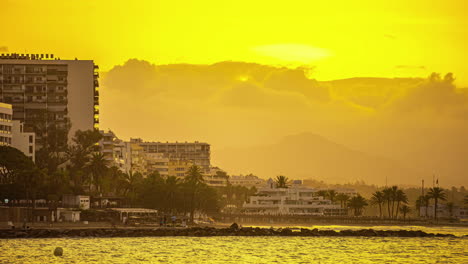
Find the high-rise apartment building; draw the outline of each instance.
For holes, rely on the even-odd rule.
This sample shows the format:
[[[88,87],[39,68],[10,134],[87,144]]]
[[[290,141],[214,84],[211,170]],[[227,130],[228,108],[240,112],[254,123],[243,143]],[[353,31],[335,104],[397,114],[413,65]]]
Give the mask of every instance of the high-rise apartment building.
[[[177,160],[192,161],[195,165],[199,166],[206,172],[210,172],[210,145],[207,143],[197,142],[199,141],[191,142],[168,142],[164,143],[160,142],[144,142],[140,139],[131,139],[132,142],[137,143],[142,146],[145,153],[160,153],[164,155],[162,156],[171,160]]]
[[[99,108],[98,78],[97,67],[92,60],[66,60],[54,59],[52,54],[0,54],[0,102],[12,104],[13,108],[13,119],[24,123],[24,132],[36,132],[36,143],[39,148],[44,145],[48,136],[56,137],[57,133],[53,134],[58,129],[69,129],[68,140],[73,137],[75,131],[97,129],[99,122],[98,114]],[[62,137],[62,141],[67,141],[66,137]]]

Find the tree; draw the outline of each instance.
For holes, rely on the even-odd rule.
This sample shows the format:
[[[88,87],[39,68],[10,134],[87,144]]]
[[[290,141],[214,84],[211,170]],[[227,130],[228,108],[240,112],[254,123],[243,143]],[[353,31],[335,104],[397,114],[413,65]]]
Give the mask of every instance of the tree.
[[[288,188],[287,186],[289,182],[289,180],[286,176],[280,175],[278,176],[277,176],[275,180],[276,184],[276,188]]]
[[[368,204],[365,198],[358,194],[358,195],[351,198],[348,203],[348,207],[353,209],[355,217],[356,216],[360,216],[362,213],[364,207],[368,205]]]
[[[468,195],[465,195],[464,199],[464,203],[465,205],[468,204]]]
[[[135,204],[137,200],[137,193],[136,191],[138,187],[142,182],[143,180],[143,176],[138,172],[134,173],[133,171],[128,172],[130,173],[126,173],[121,176],[123,176],[120,182],[120,189],[124,190],[123,191],[123,194],[127,199],[131,205],[135,205]]]
[[[397,190],[395,194],[395,201],[397,202],[396,213],[395,218],[399,218],[398,217],[400,206],[400,204],[406,204],[408,203],[408,199],[407,195],[402,191],[404,190]]]
[[[106,173],[107,169],[107,160],[105,160],[104,155],[100,153],[93,153],[90,161],[86,168],[87,170],[90,174],[91,175],[90,180],[90,184],[93,184],[95,187],[97,192],[99,193],[101,192],[102,182],[103,178]]]
[[[385,201],[385,197],[383,192],[381,191],[375,191],[377,192],[373,193],[370,203],[374,205],[378,205],[379,207],[379,215],[381,219],[383,216],[382,211],[382,207]]]
[[[391,218],[391,208],[392,194],[392,190],[390,188],[386,187],[387,188],[384,188],[382,192],[384,196],[385,201],[386,199],[387,205],[388,217]]]
[[[336,197],[337,194],[335,190],[328,190],[327,192],[327,196],[332,203],[335,201]]]
[[[200,194],[200,190],[204,183],[203,175],[200,168],[198,166],[194,165],[190,167],[186,173],[185,180],[185,184],[188,190],[188,191],[190,198],[189,204],[190,218],[190,222],[193,223],[195,210],[196,210],[196,199],[199,197],[196,197]]]
[[[33,168],[34,167],[34,163],[18,149],[8,146],[0,146],[0,184],[5,184],[12,183],[17,180],[17,177],[22,173]]]
[[[177,177],[173,176],[169,176],[165,179],[164,186],[164,198],[165,200],[164,204],[165,210],[171,213],[175,210],[176,210],[176,206],[174,205],[178,204],[178,196],[180,196],[180,181]]]
[[[397,194],[398,196],[398,186],[393,186],[389,189],[391,190],[391,195],[390,195],[392,203],[391,212],[391,217],[392,219],[395,215],[395,210],[394,210]]]
[[[342,193],[338,193],[340,194],[336,195],[336,200],[339,201],[340,201],[340,207],[343,208],[344,208],[344,207],[347,203],[347,202],[350,198],[350,196],[346,194]]]
[[[434,219],[437,219],[437,213],[438,201],[440,200],[445,201],[446,199],[446,195],[443,189],[439,187],[434,187],[429,189],[428,196],[432,199],[434,199]]]
[[[323,198],[327,197],[328,191],[326,190],[320,190],[316,192],[316,195],[318,196],[325,197]]]
[[[403,215],[403,219],[405,220],[407,213],[409,213],[411,211],[410,207],[405,204],[406,205],[404,205],[401,207],[401,211]]]

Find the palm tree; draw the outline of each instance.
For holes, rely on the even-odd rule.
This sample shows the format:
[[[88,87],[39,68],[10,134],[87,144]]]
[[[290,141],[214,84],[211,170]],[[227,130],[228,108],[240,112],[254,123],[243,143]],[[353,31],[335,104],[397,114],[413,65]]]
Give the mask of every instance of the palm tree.
[[[350,199],[350,196],[346,194],[342,193],[338,193],[340,194],[336,195],[336,200],[339,201],[340,201],[340,207],[343,208],[344,208],[344,205],[346,205],[348,200]]]
[[[175,209],[174,206],[176,197],[180,188],[179,180],[180,179],[174,176],[168,176],[165,180],[165,188],[166,198],[165,196],[166,201],[165,204],[166,208],[168,208],[171,213]]]
[[[280,175],[276,177],[275,181],[277,186],[275,187],[280,188],[288,188],[287,185],[289,183],[289,179],[286,176]]]
[[[139,172],[133,173],[135,172],[131,171],[128,173],[123,174],[122,183],[124,192],[124,196],[126,196],[130,201],[130,205],[134,205],[135,202],[137,197],[136,196],[136,191],[137,187],[143,179],[143,177]]]
[[[323,198],[327,197],[328,193],[328,191],[324,190],[320,190],[316,192],[316,195],[318,196],[325,197]]]
[[[429,194],[427,194],[423,196],[425,203],[425,217],[429,216],[428,215],[428,210],[431,197],[430,198]]]
[[[104,155],[101,153],[93,153],[90,161],[87,167],[92,176],[91,178],[91,182],[95,185],[97,193],[101,191],[102,182],[102,179],[107,169],[107,160],[105,160]]]
[[[392,219],[395,215],[395,210],[394,210],[397,194],[399,190],[398,191],[398,186],[393,186],[390,188],[391,192],[391,198],[392,202],[391,213],[391,217]]]
[[[411,211],[410,207],[405,204],[401,207],[401,211],[403,215],[403,216],[404,221],[406,217],[407,216],[405,215]]]
[[[391,217],[391,213],[390,206],[392,198],[392,191],[391,189],[386,187],[387,188],[384,188],[382,192],[385,200],[387,203],[388,216],[389,218]]]
[[[395,196],[395,200],[397,201],[397,205],[395,218],[398,218],[399,208],[400,210],[400,204],[406,204],[408,203],[408,199],[407,195],[402,191],[404,190],[397,190]]]
[[[351,198],[348,203],[348,206],[354,210],[354,215],[357,216],[361,215],[362,213],[363,208],[368,205],[368,204],[365,198],[358,194],[358,195]]]
[[[335,190],[328,190],[327,193],[328,198],[330,199],[332,203],[334,202],[337,194]]]
[[[446,199],[446,195],[443,189],[439,187],[432,187],[434,188],[430,188],[428,194],[431,199],[434,199],[434,219],[437,219],[437,213],[438,201],[440,200],[445,201]]]
[[[371,200],[371,204],[376,205],[376,203],[379,207],[379,215],[381,219],[383,217],[382,212],[382,205],[383,205],[385,201],[385,197],[383,192],[381,191],[375,191],[377,192],[373,193]]]
[[[195,210],[195,199],[197,198],[199,190],[202,185],[204,185],[204,181],[202,172],[199,166],[194,165],[189,168],[187,172],[186,171],[185,183],[188,189],[190,197],[190,222],[193,223]]]

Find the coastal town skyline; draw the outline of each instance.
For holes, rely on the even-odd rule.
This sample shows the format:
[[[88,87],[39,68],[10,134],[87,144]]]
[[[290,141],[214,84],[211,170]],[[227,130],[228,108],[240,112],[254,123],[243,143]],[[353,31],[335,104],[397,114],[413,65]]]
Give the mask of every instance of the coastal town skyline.
[[[468,263],[468,84],[467,59],[468,23],[465,0],[374,1],[310,0],[271,1],[157,0],[0,0],[0,241],[0,263],[248,263]]]
[[[467,36],[462,1],[438,2],[426,6],[423,1],[382,3],[364,1],[357,5],[342,2],[333,9],[327,1],[295,1],[289,6],[262,2],[218,5],[210,1],[186,1],[182,7],[163,1],[144,1],[137,4],[124,1],[81,1],[77,3],[49,1],[49,5],[37,6],[28,1],[7,1],[2,2],[1,17],[2,21],[15,21],[15,27],[6,27],[0,39],[0,53],[37,54],[52,53],[63,59],[92,59],[100,68],[100,129],[115,131],[120,138],[140,137],[150,141],[205,141],[212,145],[214,163],[235,174],[254,173],[267,177],[276,172],[304,178],[328,179],[333,182],[363,180],[370,183],[383,184],[385,179],[408,180],[410,185],[418,185],[422,178],[429,182],[434,174],[445,185],[466,185],[468,147],[466,114],[468,110],[468,81],[464,68],[464,44]],[[319,160],[323,155],[312,151],[318,143],[331,154],[311,168],[301,161],[297,167],[291,151],[283,161],[279,156],[290,145],[295,145],[296,153]],[[279,149],[284,148],[271,158],[285,162],[281,168],[278,162],[257,166],[266,161],[258,159],[253,165],[243,159],[242,152],[254,152],[264,148]],[[358,160],[336,167],[341,155],[350,160],[357,155],[362,162],[363,172],[356,173]],[[48,13],[49,20],[39,19],[43,12]],[[373,176],[379,171],[390,171],[387,175]],[[300,140],[311,142],[310,146],[303,147]],[[23,19],[14,20],[18,13]],[[337,144],[340,150],[331,151]]]

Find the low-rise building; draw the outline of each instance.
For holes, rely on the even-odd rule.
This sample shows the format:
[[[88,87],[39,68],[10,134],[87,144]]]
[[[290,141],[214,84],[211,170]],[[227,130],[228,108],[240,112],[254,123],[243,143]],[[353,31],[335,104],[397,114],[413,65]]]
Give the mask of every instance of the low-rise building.
[[[262,179],[257,176],[250,174],[248,175],[233,175],[229,177],[229,180],[230,184],[237,186],[252,187],[260,188],[261,187],[266,187],[267,185],[266,180]]]
[[[454,206],[447,206],[447,204],[438,204],[437,209],[437,217],[440,218],[449,218],[451,217],[461,219],[468,219],[468,208],[466,207]],[[434,205],[429,205],[426,211],[426,207],[420,207],[420,216],[425,217],[433,218],[435,213],[435,209]]]
[[[327,216],[340,216],[347,215],[347,208],[341,208],[340,205],[335,204],[323,197],[315,195],[316,191],[317,190],[305,187],[299,188],[276,188],[266,187],[264,188],[260,188],[258,192],[255,196],[251,196],[248,202],[244,203],[243,208],[246,213],[278,215],[304,215]]]
[[[84,195],[63,195],[62,198],[62,206],[66,208],[77,208],[81,209],[86,210],[90,208],[90,196]]]

